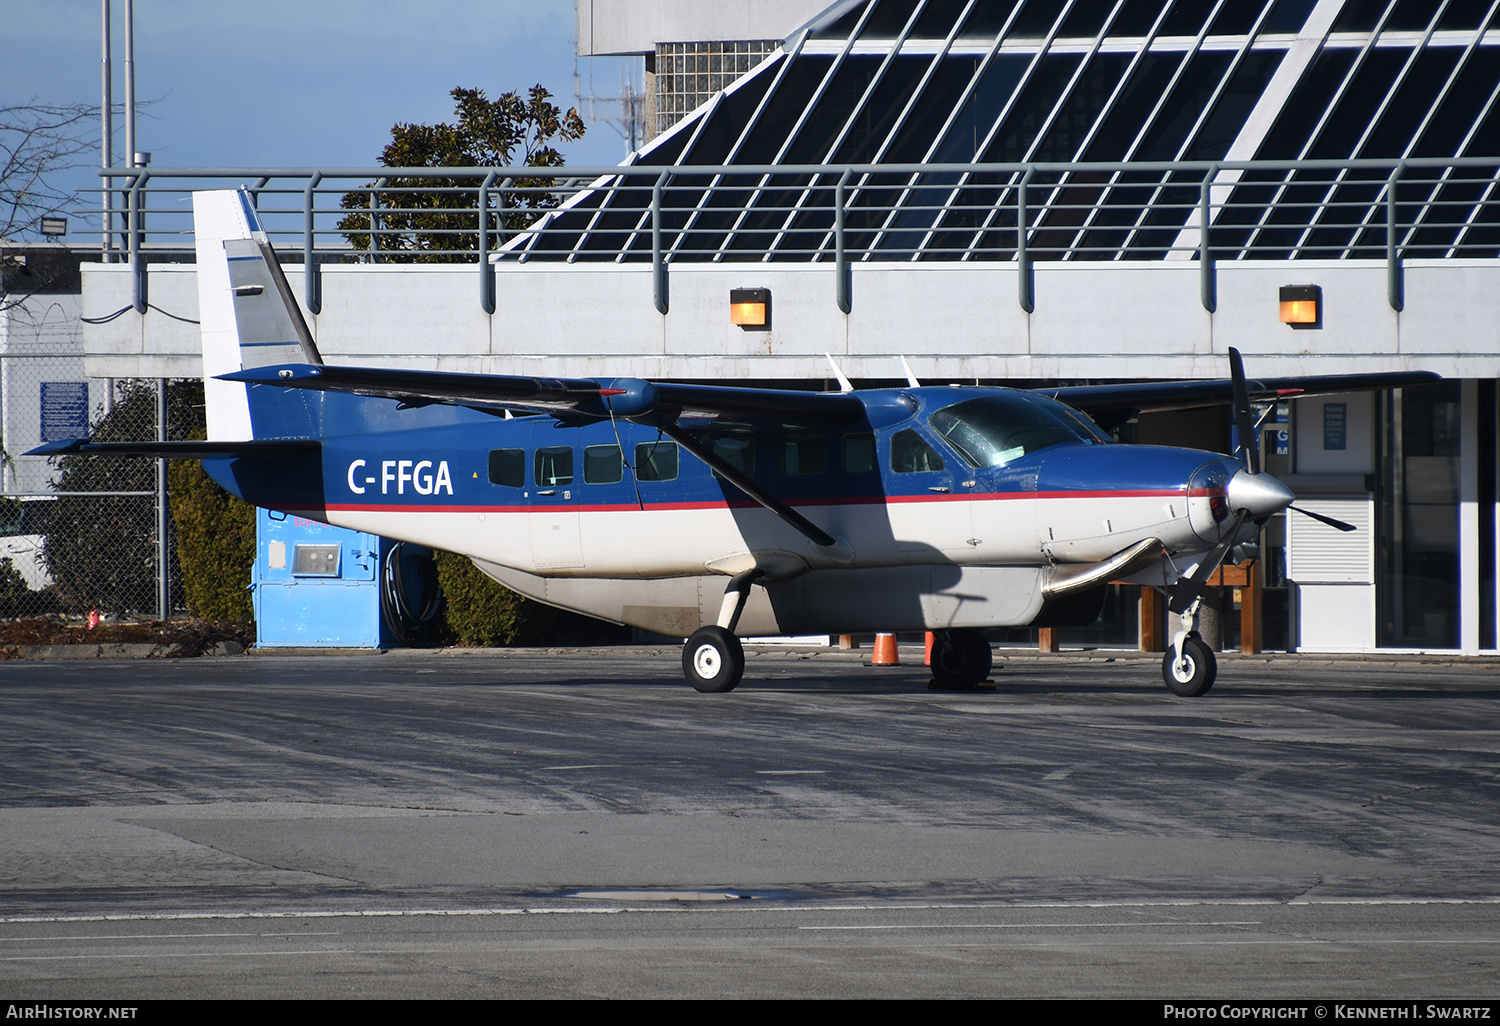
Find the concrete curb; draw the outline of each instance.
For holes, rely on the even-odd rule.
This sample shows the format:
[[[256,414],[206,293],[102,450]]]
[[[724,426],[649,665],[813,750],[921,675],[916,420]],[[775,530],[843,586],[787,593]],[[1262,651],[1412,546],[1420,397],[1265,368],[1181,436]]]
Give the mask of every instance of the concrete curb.
[[[31,660],[64,660],[176,658],[169,655],[176,646],[168,643],[104,643],[100,644],[68,644],[0,646],[0,658],[10,657]],[[230,656],[243,654],[244,647],[233,641],[221,641],[203,654],[207,656]]]

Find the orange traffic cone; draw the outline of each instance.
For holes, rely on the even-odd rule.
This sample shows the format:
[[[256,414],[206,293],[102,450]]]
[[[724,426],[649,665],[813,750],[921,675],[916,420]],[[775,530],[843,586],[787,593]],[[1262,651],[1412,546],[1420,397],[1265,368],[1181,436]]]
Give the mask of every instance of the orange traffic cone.
[[[924,665],[931,666],[932,661],[931,657],[935,641],[935,633],[928,630],[925,634],[925,644]]]
[[[877,633],[872,661],[872,666],[900,666],[895,633]]]

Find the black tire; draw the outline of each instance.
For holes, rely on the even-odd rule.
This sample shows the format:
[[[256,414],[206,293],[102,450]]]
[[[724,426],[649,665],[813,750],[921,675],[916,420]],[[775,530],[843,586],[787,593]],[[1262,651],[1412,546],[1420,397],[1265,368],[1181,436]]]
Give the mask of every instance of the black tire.
[[[683,650],[682,663],[685,676],[697,691],[705,693],[719,693],[731,691],[740,681],[745,667],[745,659],[742,646],[738,638],[727,630],[716,626],[706,626],[695,632],[688,640]]]
[[[930,668],[937,688],[943,690],[970,690],[986,680],[992,668],[992,653],[988,639],[980,629],[955,629],[935,632]]]
[[[1183,643],[1183,666],[1179,672],[1175,664],[1175,651],[1170,645],[1164,656],[1162,667],[1164,681],[1169,690],[1180,697],[1196,697],[1207,693],[1214,684],[1217,670],[1216,659],[1211,649],[1198,636],[1189,636]]]

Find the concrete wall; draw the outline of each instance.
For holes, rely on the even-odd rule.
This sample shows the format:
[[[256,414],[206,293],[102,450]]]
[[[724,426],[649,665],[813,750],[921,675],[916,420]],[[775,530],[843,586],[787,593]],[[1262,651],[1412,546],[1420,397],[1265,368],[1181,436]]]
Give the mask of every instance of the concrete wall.
[[[898,355],[906,355],[919,377],[936,379],[1204,377],[1225,375],[1224,352],[1233,345],[1245,353],[1252,375],[1339,373],[1418,368],[1462,378],[1500,377],[1500,261],[1409,262],[1405,311],[1397,315],[1386,303],[1383,262],[1227,262],[1219,265],[1217,313],[1210,315],[1200,306],[1197,264],[1038,263],[1035,312],[1027,316],[1018,305],[1014,264],[864,264],[853,267],[853,313],[837,310],[832,265],[683,265],[670,270],[670,314],[656,313],[648,265],[506,264],[495,269],[497,309],[493,317],[482,312],[475,266],[332,265],[323,269],[323,312],[308,319],[329,362],[355,362],[484,372],[696,378],[814,379],[828,378],[826,352],[853,378],[899,378]],[[87,374],[104,377],[197,375],[200,367],[197,328],[154,311],[84,328]],[[123,265],[91,264],[84,267],[84,316],[104,316],[131,302],[130,271]],[[164,311],[196,319],[195,273],[191,265],[153,265],[149,300]],[[1312,283],[1322,286],[1325,306],[1321,329],[1295,330],[1278,322],[1278,287]],[[772,331],[750,333],[728,323],[728,292],[741,287],[767,287],[772,291]],[[286,268],[294,292],[303,295],[301,269]]]
[[[20,455],[43,442],[41,392],[43,384],[84,382],[83,340],[80,319],[80,297],[73,293],[41,293],[18,299],[10,298],[0,312],[0,454],[0,493],[46,492],[57,475],[57,467],[46,459]],[[88,416],[91,421],[104,411],[108,388],[106,381],[88,381]]]
[[[579,56],[642,54],[653,52],[656,42],[782,39],[830,5],[832,0],[647,0],[576,0],[578,52]]]

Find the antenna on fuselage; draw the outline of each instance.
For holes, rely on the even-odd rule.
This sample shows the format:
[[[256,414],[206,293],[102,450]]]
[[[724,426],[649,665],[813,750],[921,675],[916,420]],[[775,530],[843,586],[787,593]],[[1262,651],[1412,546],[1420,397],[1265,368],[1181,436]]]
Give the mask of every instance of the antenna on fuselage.
[[[909,386],[913,388],[921,388],[920,383],[912,371],[904,355],[899,355],[899,359],[908,382]]]
[[[854,390],[853,385],[840,369],[834,360],[831,354],[825,353],[825,357],[828,361],[840,386],[841,393],[848,393]]]

